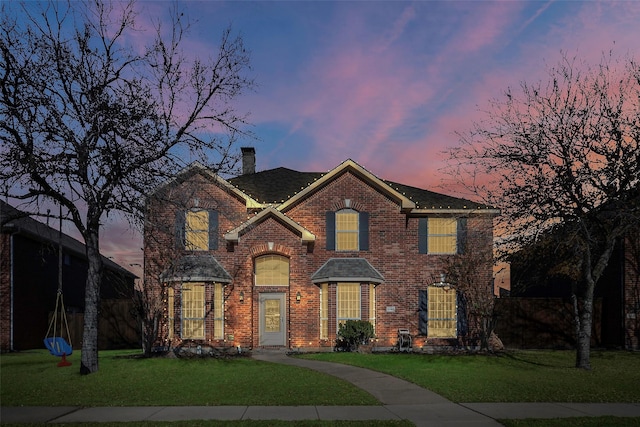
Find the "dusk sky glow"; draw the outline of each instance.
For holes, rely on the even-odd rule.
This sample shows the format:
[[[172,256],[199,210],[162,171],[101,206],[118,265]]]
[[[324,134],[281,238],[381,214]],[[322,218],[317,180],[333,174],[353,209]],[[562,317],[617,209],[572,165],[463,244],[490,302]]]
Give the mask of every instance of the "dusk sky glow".
[[[455,132],[463,132],[483,116],[477,111],[491,98],[499,97],[507,87],[545,79],[545,67],[557,63],[562,50],[596,64],[604,52],[640,57],[640,2],[550,1],[453,1],[247,2],[180,2],[192,25],[184,45],[186,53],[204,57],[218,44],[222,30],[230,24],[235,34],[240,34],[251,53],[252,72],[258,87],[238,100],[237,110],[247,112],[258,141],[243,140],[236,146],[253,145],[256,149],[256,167],[258,171],[282,166],[301,171],[324,172],[351,158],[380,178],[446,193],[440,186],[444,149],[457,143]],[[102,253],[141,276],[141,271],[131,264],[142,264],[141,237],[127,230],[128,225],[109,219],[101,242]],[[171,2],[142,1],[136,6],[141,10],[135,24],[142,29],[151,28],[152,22],[166,20]]]

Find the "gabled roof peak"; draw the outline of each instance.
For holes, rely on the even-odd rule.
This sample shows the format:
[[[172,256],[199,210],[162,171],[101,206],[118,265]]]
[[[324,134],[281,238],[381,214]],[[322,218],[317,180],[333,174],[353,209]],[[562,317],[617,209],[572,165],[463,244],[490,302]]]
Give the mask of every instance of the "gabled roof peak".
[[[370,185],[399,203],[401,211],[409,211],[415,208],[415,203],[389,186],[382,180],[353,160],[348,158],[339,165],[322,176],[313,183],[277,207],[281,211],[285,211],[296,204],[310,194],[318,190],[337,177],[348,171],[352,172],[359,176]]]
[[[238,241],[241,235],[247,232],[254,226],[263,222],[268,218],[272,217],[293,231],[300,235],[302,243],[309,243],[315,241],[315,235],[305,228],[273,207],[272,206],[268,206],[253,217],[236,228],[230,231],[224,235],[225,239],[229,241]]]
[[[194,161],[182,169],[173,177],[167,180],[154,189],[150,194],[153,195],[172,185],[178,184],[189,178],[196,173],[200,173],[204,176],[227,190],[239,199],[244,201],[247,208],[248,209],[262,208],[262,205],[244,192],[233,186],[226,180],[198,161]]]

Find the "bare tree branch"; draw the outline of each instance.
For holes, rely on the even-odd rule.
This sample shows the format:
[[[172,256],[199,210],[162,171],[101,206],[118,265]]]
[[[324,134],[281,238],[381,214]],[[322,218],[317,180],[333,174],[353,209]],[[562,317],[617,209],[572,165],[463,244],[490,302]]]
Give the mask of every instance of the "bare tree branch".
[[[129,36],[140,31],[135,24],[136,2],[117,3],[96,0],[89,2],[47,3],[43,5],[2,3],[0,11],[0,177],[5,195],[37,203],[46,199],[64,206],[84,239],[89,257],[82,369],[86,372],[97,371],[97,321],[97,294],[100,284],[99,230],[104,217],[111,211],[119,211],[136,221],[141,222],[143,196],[160,181],[182,168],[184,157],[196,158],[216,172],[228,173],[238,159],[229,152],[239,137],[251,136],[246,115],[237,113],[232,103],[254,84],[249,76],[249,55],[241,37],[234,37],[230,28],[224,29],[218,48],[212,50],[212,58],[191,59],[182,52],[183,35],[188,26],[179,10],[174,8],[170,36],[166,38],[158,25],[151,44],[140,49],[129,44]]]

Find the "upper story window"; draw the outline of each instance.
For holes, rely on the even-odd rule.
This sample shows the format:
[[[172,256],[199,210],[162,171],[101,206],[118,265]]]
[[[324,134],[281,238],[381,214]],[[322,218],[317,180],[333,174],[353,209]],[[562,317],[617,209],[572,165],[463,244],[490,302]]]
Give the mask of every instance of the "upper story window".
[[[289,286],[289,258],[279,255],[264,255],[255,259],[255,286]]]
[[[358,250],[359,246],[358,244],[359,226],[358,224],[359,220],[359,216],[358,212],[348,209],[347,209],[336,212],[335,218],[336,224],[336,250]]]
[[[350,209],[343,209],[336,212],[326,212],[326,238],[327,250],[348,251],[361,251],[369,249],[369,216],[368,212],[360,212]]]
[[[466,242],[466,237],[467,223],[466,218],[419,218],[419,253],[438,254],[460,254],[464,253]]]
[[[209,248],[208,242],[209,238],[209,217],[208,212],[204,210],[198,211],[190,211],[186,212],[185,229],[185,249],[190,250],[208,250]]]
[[[215,250],[218,246],[218,212],[214,210],[193,209],[186,211],[178,211],[176,221],[176,241],[179,248],[191,251],[198,251]]]

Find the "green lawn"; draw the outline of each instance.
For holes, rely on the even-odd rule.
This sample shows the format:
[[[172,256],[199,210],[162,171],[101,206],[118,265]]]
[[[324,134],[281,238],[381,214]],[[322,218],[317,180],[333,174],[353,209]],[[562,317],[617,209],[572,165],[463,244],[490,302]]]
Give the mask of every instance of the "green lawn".
[[[455,402],[640,402],[640,353],[592,351],[592,371],[584,371],[573,368],[575,353],[571,351],[518,351],[495,355],[430,355],[418,353],[408,354],[379,354],[333,353],[305,355],[301,357],[351,364],[387,373],[413,382],[442,395]]]
[[[267,363],[247,358],[209,359],[131,358],[137,351],[101,352],[99,372],[88,376],[79,376],[79,351],[69,358],[73,366],[65,368],[56,368],[57,359],[44,351],[36,351],[0,355],[0,401],[3,406],[62,406],[244,405],[371,405],[380,404],[373,397],[348,383],[321,373],[291,366]],[[593,351],[592,356],[592,372],[573,369],[574,352],[564,351],[519,351],[495,355],[455,355],[326,353],[301,355],[300,357],[354,364],[405,378],[458,402],[540,401],[577,402],[640,402],[640,353]],[[226,425],[242,427],[251,426],[357,427],[368,425],[379,427],[410,426],[409,422],[340,422],[318,421],[292,422],[278,421],[190,421],[165,423],[159,425],[216,427]],[[504,425],[512,427],[564,426],[640,426],[640,418],[588,417],[551,420],[500,420]],[[147,427],[158,423],[94,424],[101,427],[113,427],[120,425]]]
[[[97,373],[85,376],[79,375],[80,351],[67,358],[74,364],[70,367],[59,368],[55,365],[59,359],[50,355],[44,349],[26,352],[2,354],[0,358],[0,400],[3,406],[91,406],[238,405],[380,405],[378,401],[367,393],[347,382],[325,374],[305,369],[254,360],[250,358],[216,359],[176,359],[162,358],[142,359],[126,357],[140,352],[124,351],[100,352],[100,368]]]

